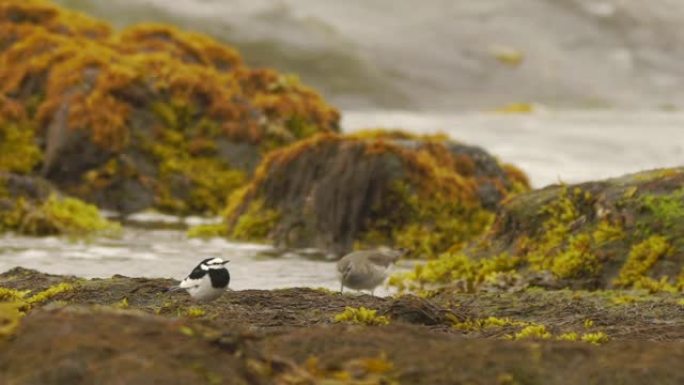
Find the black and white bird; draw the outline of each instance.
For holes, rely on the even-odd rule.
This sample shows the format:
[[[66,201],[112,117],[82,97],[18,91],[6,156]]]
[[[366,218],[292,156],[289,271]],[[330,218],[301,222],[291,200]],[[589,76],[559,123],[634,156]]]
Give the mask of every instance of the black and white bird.
[[[219,258],[207,258],[198,264],[186,278],[176,287],[171,289],[172,291],[184,289],[188,292],[193,299],[200,301],[211,301],[219,297],[228,287],[230,280],[230,275],[228,269],[224,266],[230,261]]]
[[[340,292],[342,293],[345,286],[354,290],[370,290],[373,296],[375,288],[383,283],[387,276],[393,264],[401,257],[407,253],[407,249],[399,249],[395,250],[387,249],[379,249],[377,250],[366,250],[353,252],[346,255],[338,261],[337,266],[338,276],[341,283]]]

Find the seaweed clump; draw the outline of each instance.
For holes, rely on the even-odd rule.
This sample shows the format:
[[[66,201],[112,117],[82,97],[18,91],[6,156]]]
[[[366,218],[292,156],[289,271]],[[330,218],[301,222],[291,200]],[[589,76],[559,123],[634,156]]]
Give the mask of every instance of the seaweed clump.
[[[75,287],[72,283],[62,282],[30,296],[27,296],[32,290],[18,290],[4,287],[0,287],[0,339],[12,335],[16,330],[25,314],[33,307],[48,301],[57,295],[75,290]]]
[[[0,134],[10,140],[2,143],[12,147],[13,153],[23,154],[22,164],[9,163],[14,157],[0,155],[0,170],[26,173],[39,172],[63,190],[107,208],[127,213],[151,207],[176,214],[218,213],[230,192],[244,183],[263,153],[319,132],[338,131],[339,113],[311,89],[301,84],[296,77],[280,74],[272,70],[248,68],[234,49],[207,36],[157,24],[136,25],[115,33],[108,24],[39,0],[7,0],[0,4]]]
[[[0,173],[0,232],[13,231],[28,235],[54,235],[61,234],[73,237],[81,237],[95,234],[104,235],[115,235],[120,229],[119,225],[102,217],[97,207],[74,198],[60,196],[50,184],[39,178],[9,174]]]
[[[0,171],[22,174],[26,174],[31,172],[41,160],[42,156],[41,152],[34,140],[35,132],[35,126],[27,119],[25,111],[21,104],[15,102],[0,94]]]
[[[438,259],[407,273],[392,278],[392,283],[403,289],[416,290],[462,282],[467,290],[491,288],[493,283],[501,288],[520,288],[528,285],[556,288],[564,287],[590,289],[608,288],[641,289],[651,292],[684,290],[684,244],[680,235],[684,229],[684,169],[671,169],[648,171],[599,182],[591,182],[573,186],[559,185],[519,195],[505,203],[486,237],[468,246],[463,254],[445,253]]]
[[[378,310],[369,309],[362,307],[358,308],[346,307],[344,311],[334,316],[334,322],[345,322],[366,325],[388,325],[390,322],[389,318],[376,314]]]
[[[387,245],[406,247],[412,251],[412,257],[432,258],[440,252],[459,249],[487,228],[500,201],[529,187],[524,175],[510,166],[504,167],[494,158],[478,148],[449,141],[442,137],[420,137],[392,132],[373,131],[345,136],[334,134],[321,134],[269,154],[259,166],[250,185],[233,193],[226,208],[226,233],[232,238],[273,241],[278,245],[292,247],[316,247],[339,255],[354,248]]]

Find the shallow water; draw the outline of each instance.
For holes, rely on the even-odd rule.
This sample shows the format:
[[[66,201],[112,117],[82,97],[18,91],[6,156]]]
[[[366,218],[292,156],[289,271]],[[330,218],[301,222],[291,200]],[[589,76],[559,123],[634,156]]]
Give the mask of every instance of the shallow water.
[[[444,131],[464,142],[480,145],[503,160],[516,164],[529,174],[534,185],[541,186],[561,180],[569,182],[597,179],[655,167],[684,165],[684,114],[654,112],[625,114],[616,112],[553,112],[529,115],[453,114],[420,114],[401,112],[372,111],[345,113],[343,125],[348,130],[370,127],[399,127],[421,133]],[[132,276],[183,278],[199,260],[209,256],[218,256],[230,259],[231,287],[238,290],[251,288],[268,289],[298,286],[323,287],[334,290],[338,289],[334,263],[293,254],[275,257],[269,246],[232,243],[221,239],[206,240],[187,239],[182,230],[149,230],[127,227],[121,239],[97,239],[90,243],[74,243],[62,238],[35,238],[7,235],[0,237],[0,272],[18,265],[54,274],[71,274],[86,277],[106,277],[116,274]],[[176,218],[158,215],[143,214],[135,217],[137,221],[156,224],[175,222]],[[185,222],[195,224],[202,221],[195,218]]]
[[[74,275],[89,278],[103,278],[118,274],[131,277],[170,278],[181,280],[204,258],[217,256],[230,260],[228,267],[231,274],[230,287],[235,290],[254,289],[272,289],[292,287],[309,287],[339,290],[334,262],[292,253],[278,254],[271,246],[232,242],[222,239],[188,239],[183,229],[144,229],[126,226],[121,237],[114,239],[103,238],[77,242],[61,237],[50,237],[40,238],[11,235],[0,236],[0,272],[19,266],[54,274]],[[141,215],[138,219],[159,222],[160,217]],[[392,291],[387,288],[378,288],[376,295],[386,295]],[[170,217],[164,217],[164,222],[169,223]]]
[[[67,239],[55,237],[37,238],[9,235],[0,238],[0,272],[16,265],[56,274],[71,274],[84,277],[108,277],[114,274],[137,277],[168,277],[181,280],[190,272],[197,262],[210,256],[218,256],[231,261],[228,266],[231,273],[231,288],[239,290],[253,288],[269,289],[298,286],[337,288],[333,263],[308,259],[292,254],[273,258],[270,246],[234,243],[221,239],[204,240],[187,238],[182,230],[147,230],[135,228],[126,228],[121,239],[97,239],[90,242],[72,242]]]

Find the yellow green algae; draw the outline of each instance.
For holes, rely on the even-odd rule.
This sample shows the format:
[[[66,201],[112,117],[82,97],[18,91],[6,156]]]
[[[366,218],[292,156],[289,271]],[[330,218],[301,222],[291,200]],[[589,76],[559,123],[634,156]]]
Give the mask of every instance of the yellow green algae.
[[[198,307],[190,307],[185,310],[184,315],[190,318],[195,318],[204,316],[207,312],[203,309]]]
[[[613,283],[618,286],[623,286],[628,287],[633,285],[639,281],[653,266],[659,259],[673,251],[667,240],[661,236],[652,236],[633,246],[627,259],[620,271],[618,276]]]
[[[391,322],[388,317],[377,315],[377,310],[362,307],[356,308],[350,307],[346,307],[344,311],[334,316],[334,322],[342,322],[366,325],[387,325]]]
[[[48,301],[57,295],[71,291],[75,289],[74,283],[61,282],[46,289],[29,296],[30,290],[19,290],[2,287],[0,287],[0,339],[12,335],[19,326],[21,320],[26,313],[33,307]]]
[[[188,237],[193,238],[206,238],[223,237],[227,236],[225,223],[220,223],[218,224],[206,224],[194,226],[188,229],[186,233]]]
[[[340,226],[347,222],[351,230],[338,236],[346,240],[333,242],[343,244],[342,249],[349,247],[370,247],[384,245],[409,248],[412,257],[434,258],[439,252],[458,249],[486,229],[493,219],[493,209],[484,207],[478,188],[488,183],[502,199],[530,187],[524,175],[511,166],[502,169],[498,176],[480,175],[472,160],[468,156],[455,154],[448,146],[455,145],[442,136],[418,136],[395,131],[372,130],[348,135],[320,134],[268,154],[256,170],[253,178],[247,186],[234,193],[225,211],[228,236],[237,238],[262,240],[265,236],[277,243],[318,246],[317,242],[331,242],[324,237],[335,238]],[[330,210],[317,208],[324,205],[341,206]],[[332,234],[319,234],[326,231],[320,224],[329,227]],[[378,170],[372,180],[368,175],[371,169]],[[326,194],[337,199],[337,203],[328,201]],[[244,224],[259,224],[245,229]],[[414,145],[405,145],[406,140],[413,141]]]
[[[364,356],[346,359],[332,367],[322,364],[320,358],[312,355],[308,357],[301,367],[290,367],[287,371],[280,373],[274,370],[273,364],[253,359],[247,360],[247,365],[250,370],[267,378],[273,377],[276,383],[289,384],[317,383],[334,385],[338,384],[361,385],[399,385],[395,374],[396,368],[384,352],[376,356]]]
[[[460,293],[454,288],[437,291],[430,300],[434,303],[447,304],[458,314],[459,308],[466,317],[452,318],[452,326],[470,337],[518,338],[515,336],[529,326],[533,327],[517,337],[528,335],[533,338],[549,333],[547,339],[584,342],[595,344],[601,344],[616,339],[624,338],[627,334],[637,336],[643,335],[643,331],[635,328],[636,324],[643,321],[659,323],[665,320],[673,325],[682,323],[678,316],[681,311],[681,294],[665,292],[652,293],[642,290],[601,290],[593,291],[564,289],[560,290],[526,289],[513,292],[496,292]]]
[[[60,294],[74,290],[75,288],[74,284],[70,283],[62,282],[46,289],[27,298],[26,303],[30,306],[43,303],[47,301]]]
[[[508,337],[513,340],[528,339],[549,339],[553,336],[546,329],[545,325],[530,325],[526,326],[518,332]]]
[[[103,235],[115,235],[119,230],[119,225],[104,218],[96,207],[74,198],[61,196],[52,190],[50,186],[39,178],[25,177],[14,174],[4,174],[0,172],[0,226],[0,231],[14,231],[29,235],[44,235],[63,234],[75,237],[98,234]],[[22,195],[22,191],[10,191],[15,189],[30,191],[36,196]],[[49,194],[42,198],[40,194]]]
[[[0,231],[14,231],[29,235],[54,235],[61,234],[73,237],[79,237],[93,235],[115,235],[121,230],[119,225],[104,218],[95,206],[73,198],[59,196],[52,192],[43,202],[30,200],[23,197],[14,198],[7,195],[4,198],[10,201],[13,206],[6,210],[0,210]],[[4,197],[1,191],[0,190],[0,199]],[[3,181],[0,176],[0,187]]]
[[[64,160],[40,152],[35,142],[47,142],[46,151],[60,147],[58,135],[87,142],[101,158],[88,160],[93,164],[79,175],[48,175],[62,190],[88,199],[130,181],[135,182],[154,196],[150,204],[163,211],[179,214],[218,214],[232,191],[246,182],[251,167],[231,158],[225,143],[242,144],[255,148],[253,157],[321,131],[338,131],[339,113],[311,89],[301,84],[296,76],[283,75],[269,69],[249,69],[233,48],[206,36],[158,24],[141,24],[115,32],[108,24],[39,0],[24,1],[8,0],[0,5],[0,136],[5,138],[0,146],[0,169],[23,173],[30,172],[42,158],[52,168]],[[36,132],[35,127],[48,128]]]
[[[458,321],[454,322],[453,327],[466,333],[482,333],[494,335],[499,335],[504,339],[512,340],[535,339],[548,340],[552,339],[562,341],[580,341],[595,344],[601,344],[609,341],[608,335],[602,331],[587,331],[583,332],[569,331],[565,332],[561,331],[554,333],[545,325],[540,323],[528,321],[517,320],[507,317],[502,317],[488,316],[490,317],[479,319],[468,319],[464,321]],[[593,325],[587,327],[585,324],[585,329],[591,329]]]
[[[12,335],[20,325],[20,322],[24,314],[21,311],[21,303],[13,301],[8,302],[0,301],[0,339]]]
[[[575,186],[560,185],[519,195],[505,203],[496,220],[483,238],[470,244],[462,253],[448,252],[422,266],[417,266],[414,271],[393,276],[390,283],[404,290],[423,291],[432,287],[462,282],[468,290],[491,286],[491,281],[507,281],[509,285],[528,285],[549,273],[545,283],[558,288],[566,286],[592,288],[611,287],[645,289],[651,292],[666,291],[680,291],[684,286],[684,263],[681,259],[684,243],[679,235],[684,229],[684,204],[681,186],[684,176],[682,169],[649,171],[600,182],[593,182]]]
[[[582,341],[585,342],[598,345],[609,341],[610,339],[608,335],[602,332],[596,332],[594,333],[587,333],[582,335],[581,338]]]
[[[4,95],[0,94],[0,171],[4,171],[21,174],[26,174],[31,172],[41,160],[42,154],[35,141],[35,130],[33,125],[29,122],[21,105],[8,99]]]
[[[266,209],[262,200],[258,199],[250,202],[244,214],[238,218],[231,232],[231,236],[238,240],[264,241],[279,219],[279,215],[278,211],[271,209]]]

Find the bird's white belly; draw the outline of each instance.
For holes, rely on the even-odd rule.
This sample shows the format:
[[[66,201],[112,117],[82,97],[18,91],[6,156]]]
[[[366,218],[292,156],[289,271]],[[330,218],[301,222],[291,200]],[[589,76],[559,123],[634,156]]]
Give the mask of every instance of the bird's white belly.
[[[196,285],[187,288],[188,293],[196,300],[201,301],[209,301],[218,298],[225,290],[221,288],[216,288],[212,287],[210,279],[206,278],[208,279],[203,279]]]
[[[382,284],[386,278],[388,269],[377,267],[372,267],[367,269],[353,269],[344,277],[342,282],[344,286],[356,290],[371,290]]]

